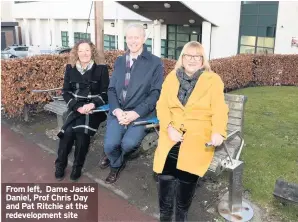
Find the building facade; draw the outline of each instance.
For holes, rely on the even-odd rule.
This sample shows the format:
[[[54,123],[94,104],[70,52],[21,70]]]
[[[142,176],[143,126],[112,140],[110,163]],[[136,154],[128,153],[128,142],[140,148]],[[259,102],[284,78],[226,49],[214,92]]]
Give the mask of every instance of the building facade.
[[[298,47],[293,43],[298,37],[298,2],[279,1],[241,1],[218,2],[208,1],[171,1],[167,2],[161,1],[104,1],[104,46],[106,50],[118,49],[125,50],[125,28],[130,23],[140,23],[146,28],[146,42],[148,49],[158,56],[177,59],[184,44],[192,39],[201,42],[205,47],[207,56],[211,59],[232,56],[240,53],[279,54],[298,54]],[[20,25],[22,44],[43,48],[51,48],[73,46],[76,41],[86,38],[95,41],[94,18],[94,9],[91,1],[72,1],[40,2],[36,1],[24,3],[10,2],[12,18]]]
[[[18,36],[16,34],[16,28],[14,28],[18,26],[18,23],[14,21],[13,17],[12,16],[11,10],[5,10],[8,9],[6,8],[11,9],[11,4],[12,3],[3,1],[2,3],[1,1],[1,50],[5,49],[7,46],[11,45],[16,44]]]

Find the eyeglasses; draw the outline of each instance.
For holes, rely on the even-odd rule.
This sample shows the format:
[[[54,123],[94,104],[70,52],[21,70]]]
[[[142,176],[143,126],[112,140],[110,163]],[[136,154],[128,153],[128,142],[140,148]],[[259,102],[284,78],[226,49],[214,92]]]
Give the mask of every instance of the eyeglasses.
[[[191,61],[193,58],[195,62],[196,61],[202,61],[203,57],[204,56],[197,55],[193,56],[195,55],[183,54],[183,56],[186,60]]]

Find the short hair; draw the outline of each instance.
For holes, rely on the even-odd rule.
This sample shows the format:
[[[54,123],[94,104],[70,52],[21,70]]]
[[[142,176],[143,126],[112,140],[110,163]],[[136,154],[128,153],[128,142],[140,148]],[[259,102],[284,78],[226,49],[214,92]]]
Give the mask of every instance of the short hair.
[[[203,47],[199,42],[195,41],[193,41],[186,43],[184,46],[178,59],[175,66],[175,70],[176,70],[183,67],[183,65],[182,58],[185,52],[188,48],[196,48],[197,52],[203,57],[203,67],[204,67],[206,71],[211,71],[210,65],[207,58],[205,54],[205,51]]]
[[[127,32],[132,28],[135,28],[139,30],[143,33],[144,39],[146,37],[146,33],[144,28],[143,25],[139,24],[129,24],[126,28],[125,36],[126,34],[127,36]]]

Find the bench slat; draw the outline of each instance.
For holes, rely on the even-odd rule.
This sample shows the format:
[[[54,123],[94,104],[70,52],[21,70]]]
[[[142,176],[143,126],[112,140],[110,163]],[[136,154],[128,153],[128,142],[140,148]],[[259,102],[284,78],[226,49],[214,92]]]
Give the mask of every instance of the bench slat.
[[[241,126],[242,126],[242,119],[230,117],[228,119],[228,123],[232,125]]]
[[[231,109],[230,111],[229,109],[229,114],[228,114],[230,119],[230,117],[235,118],[239,118],[239,119],[243,118],[243,116],[242,111],[236,110]]]
[[[225,100],[228,101],[239,102],[244,103],[246,99],[246,97],[242,95],[226,94],[225,95]]]
[[[229,107],[229,109],[234,110],[243,111],[244,107],[244,104],[239,102],[228,102],[227,104]]]

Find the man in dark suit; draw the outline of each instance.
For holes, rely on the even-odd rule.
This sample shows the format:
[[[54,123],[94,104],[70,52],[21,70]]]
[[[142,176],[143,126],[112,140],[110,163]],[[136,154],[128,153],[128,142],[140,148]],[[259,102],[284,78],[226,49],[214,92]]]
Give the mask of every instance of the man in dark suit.
[[[110,165],[111,171],[106,179],[106,183],[114,183],[118,178],[121,171],[125,166],[125,160],[127,155],[137,150],[146,134],[144,126],[133,126],[132,122],[148,119],[156,115],[155,110],[156,104],[159,98],[163,79],[164,68],[161,59],[148,51],[145,42],[145,31],[141,25],[131,25],[127,28],[126,35],[126,42],[129,50],[124,55],[117,58],[114,65],[114,69],[108,90],[108,97],[110,108],[107,123],[107,129],[104,141],[104,146],[105,156],[100,163],[100,168],[104,169]]]

